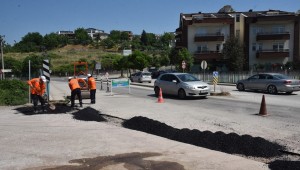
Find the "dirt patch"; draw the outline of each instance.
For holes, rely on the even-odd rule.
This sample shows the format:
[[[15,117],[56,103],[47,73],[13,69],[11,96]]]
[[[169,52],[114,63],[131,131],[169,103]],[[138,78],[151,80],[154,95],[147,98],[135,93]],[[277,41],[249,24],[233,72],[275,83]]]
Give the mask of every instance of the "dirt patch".
[[[101,169],[109,166],[112,169],[119,169],[113,167],[122,167],[122,169],[133,170],[184,170],[184,168],[181,164],[175,163],[177,162],[161,161],[146,160],[143,158],[148,158],[156,156],[160,156],[162,154],[156,153],[152,153],[146,152],[148,153],[132,153],[120,154],[112,156],[104,156],[92,158],[89,158],[77,159],[69,161],[69,163],[77,164],[75,165],[66,165],[49,168],[43,169],[46,170],[84,170],[93,170],[98,169],[96,170],[101,170]]]

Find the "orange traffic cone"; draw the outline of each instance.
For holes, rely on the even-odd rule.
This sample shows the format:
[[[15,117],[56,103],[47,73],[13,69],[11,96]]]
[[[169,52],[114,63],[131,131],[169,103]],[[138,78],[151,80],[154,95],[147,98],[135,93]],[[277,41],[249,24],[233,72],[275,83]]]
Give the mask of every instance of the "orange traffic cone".
[[[163,99],[161,87],[160,89],[158,99],[159,100],[156,102],[160,103],[164,103],[164,99]]]
[[[262,116],[267,116],[268,115],[266,107],[265,98],[264,94],[262,97],[261,107],[260,108],[259,115]]]

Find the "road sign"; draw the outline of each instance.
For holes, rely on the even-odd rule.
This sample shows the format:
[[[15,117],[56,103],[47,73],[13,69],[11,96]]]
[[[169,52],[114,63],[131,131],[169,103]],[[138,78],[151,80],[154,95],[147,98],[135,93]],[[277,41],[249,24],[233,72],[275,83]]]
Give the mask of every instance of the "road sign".
[[[186,64],[184,60],[182,62],[182,69],[185,69],[186,68]]]
[[[204,59],[201,63],[201,67],[202,69],[206,69],[207,67],[207,63]]]
[[[97,70],[100,70],[101,68],[101,63],[96,63],[96,66],[95,66]]]
[[[213,77],[218,77],[218,71],[213,71]]]
[[[49,82],[50,80],[50,73],[49,64],[49,60],[47,59],[45,60],[43,60],[43,74],[46,78]]]
[[[11,72],[12,72],[12,69],[1,69],[0,73]]]
[[[215,87],[218,83],[218,71],[213,71],[213,79],[214,91],[215,93]]]

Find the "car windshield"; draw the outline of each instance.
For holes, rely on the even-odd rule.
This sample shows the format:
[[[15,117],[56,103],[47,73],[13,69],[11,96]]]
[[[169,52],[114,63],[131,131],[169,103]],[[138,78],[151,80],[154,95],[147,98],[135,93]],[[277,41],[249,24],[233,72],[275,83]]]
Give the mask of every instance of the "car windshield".
[[[274,74],[276,75],[272,75],[278,79],[289,79],[288,76],[280,74]]]
[[[181,75],[177,75],[180,80],[184,82],[199,81],[201,81],[199,79],[190,74],[179,74]]]

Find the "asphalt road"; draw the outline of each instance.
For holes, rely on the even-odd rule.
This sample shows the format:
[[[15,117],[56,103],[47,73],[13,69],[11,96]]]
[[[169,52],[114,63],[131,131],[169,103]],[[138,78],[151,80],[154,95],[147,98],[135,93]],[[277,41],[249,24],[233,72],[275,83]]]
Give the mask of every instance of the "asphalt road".
[[[105,169],[125,169],[124,165],[131,167],[148,164],[143,158],[153,161],[159,166],[163,164],[173,168],[190,170],[199,169],[269,169],[262,159],[257,160],[223,153],[174,141],[137,131],[126,129],[119,126],[100,122],[78,120],[74,118],[74,111],[69,111],[53,114],[29,114],[30,112],[21,112],[17,110],[27,110],[31,108],[31,103],[21,108],[15,107],[1,107],[0,130],[0,165],[1,169],[40,169],[65,165],[75,165],[72,163],[80,163],[88,166],[95,162],[102,162]],[[254,137],[258,136],[288,146],[291,152],[299,152],[300,142],[300,126],[298,98],[299,94],[287,96],[283,95],[269,95],[265,93],[268,113],[266,117],[258,116],[261,101],[262,93],[242,92],[235,91],[233,87],[220,87],[219,90],[227,90],[231,92],[232,96],[210,96],[206,99],[197,99],[179,100],[174,97],[164,96],[164,103],[157,103],[157,99],[153,94],[153,90],[146,87],[132,87],[129,95],[127,89],[113,89],[113,93],[106,92],[106,88],[100,91],[98,83],[98,88],[95,105],[90,105],[88,100],[84,100],[84,109],[91,108],[103,114],[124,119],[140,116],[159,121],[175,128],[184,128],[215,132],[220,131],[226,133],[248,134]],[[65,96],[70,94],[66,78],[52,79],[50,87],[50,97],[54,100],[63,100]],[[125,161],[110,165],[111,161],[121,158],[125,160],[131,159],[137,164],[134,166]]]
[[[209,130],[214,132],[219,131],[230,133],[234,132],[242,135],[245,134],[262,137],[269,140],[277,142],[283,145],[287,145],[292,152],[300,153],[300,102],[300,92],[296,92],[292,95],[281,94],[275,95],[271,95],[260,92],[254,92],[250,91],[242,92],[237,91],[234,86],[217,86],[216,91],[226,91],[230,92],[231,96],[210,96],[206,99],[197,99],[192,98],[185,100],[181,100],[174,96],[164,96],[164,101],[180,107],[180,112],[185,115],[183,119],[187,123],[173,123],[179,128],[185,128],[205,130]],[[131,91],[131,96],[139,97],[145,100],[157,100],[154,95],[153,88],[149,87],[132,86]],[[266,108],[268,115],[265,117],[258,116],[260,109],[263,95],[265,96]],[[127,94],[127,89],[122,88],[118,89],[113,89],[114,93]],[[150,85],[147,83],[137,85]],[[198,124],[204,120],[204,123]],[[140,108],[144,106],[136,106]]]

